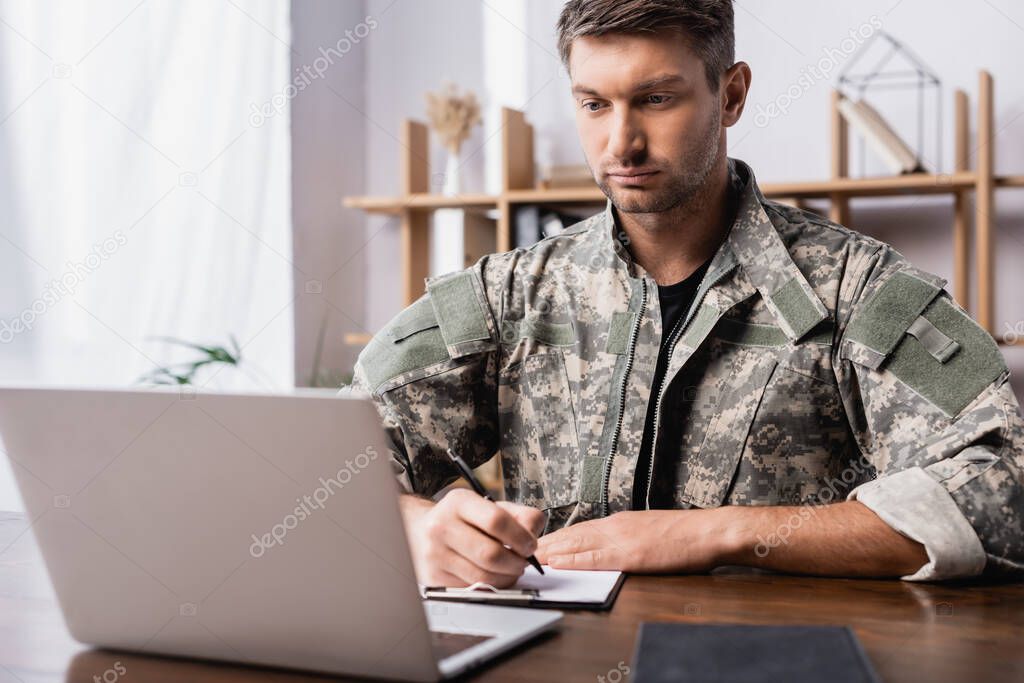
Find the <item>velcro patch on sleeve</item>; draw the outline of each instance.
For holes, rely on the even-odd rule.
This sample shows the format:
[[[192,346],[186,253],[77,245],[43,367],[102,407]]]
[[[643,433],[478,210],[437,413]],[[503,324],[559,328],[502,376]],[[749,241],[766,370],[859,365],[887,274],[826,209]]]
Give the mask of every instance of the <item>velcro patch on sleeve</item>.
[[[855,314],[846,331],[845,339],[859,344],[872,351],[876,367],[890,354],[903,337],[909,327],[941,290],[935,283],[929,282],[903,271],[898,271],[882,284]]]
[[[377,334],[359,355],[358,363],[362,365],[370,387],[374,392],[378,392],[381,386],[402,375],[447,360],[449,356],[428,296],[424,296],[402,311]]]
[[[944,363],[951,359],[961,348],[959,343],[947,336],[928,320],[925,316],[921,315],[907,328],[907,333],[917,339],[928,352],[940,363]]]
[[[944,295],[936,299],[923,311],[922,316],[939,336],[923,340],[909,333],[903,336],[883,367],[889,370],[901,381],[951,417],[956,416],[988,387],[1006,372],[1006,364],[995,342],[989,334]]]
[[[471,270],[467,270],[427,280],[427,287],[439,327],[450,357],[457,358],[468,353],[481,350],[489,343],[494,343],[482,287],[477,274]]]

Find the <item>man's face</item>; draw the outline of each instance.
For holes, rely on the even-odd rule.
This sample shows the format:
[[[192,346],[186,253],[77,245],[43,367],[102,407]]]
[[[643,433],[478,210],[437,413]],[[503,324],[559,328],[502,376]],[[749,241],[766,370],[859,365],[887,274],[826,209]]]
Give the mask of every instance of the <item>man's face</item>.
[[[614,34],[578,38],[573,42],[569,62],[578,129],[587,162],[600,188],[621,213],[661,213],[690,202],[702,189],[718,161],[722,129],[720,93],[711,91],[705,77],[704,65],[678,32],[667,31],[654,34]]]

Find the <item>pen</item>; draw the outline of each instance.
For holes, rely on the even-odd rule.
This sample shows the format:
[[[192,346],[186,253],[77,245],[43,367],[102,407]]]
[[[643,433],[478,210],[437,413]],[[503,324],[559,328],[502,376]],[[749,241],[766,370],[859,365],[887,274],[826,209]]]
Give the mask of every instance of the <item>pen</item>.
[[[486,490],[478,480],[469,466],[461,457],[453,453],[450,447],[446,452],[458,469],[463,477],[467,480],[474,491],[479,495],[493,502],[493,500]],[[540,574],[544,574],[542,567],[534,555],[530,555],[527,560]]]

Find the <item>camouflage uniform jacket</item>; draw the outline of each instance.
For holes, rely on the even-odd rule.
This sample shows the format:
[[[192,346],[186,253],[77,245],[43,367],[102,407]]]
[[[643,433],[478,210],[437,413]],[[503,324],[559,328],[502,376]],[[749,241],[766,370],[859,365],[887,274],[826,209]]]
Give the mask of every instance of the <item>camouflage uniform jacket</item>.
[[[662,330],[656,282],[629,254],[612,207],[526,249],[486,256],[463,271],[427,278],[427,291],[376,335],[357,359],[353,388],[372,394],[391,439],[396,473],[405,489],[430,496],[457,477],[444,452],[449,446],[475,466],[500,453],[506,498],[547,510],[547,530],[629,509],[648,402],[658,401],[650,481],[679,508],[731,505],[799,505],[790,525],[761,540],[767,547],[784,540],[820,504],[858,498],[892,527],[925,545],[930,561],[907,580],[928,580],[1024,570],[1024,427],[1003,359],[994,341],[944,291],[945,280],[913,267],[889,246],[812,214],[764,199],[747,164],[729,158],[730,177],[741,190],[737,218],[712,260],[692,306],[675,330]],[[662,335],[669,335],[670,360],[662,386],[652,386]]]

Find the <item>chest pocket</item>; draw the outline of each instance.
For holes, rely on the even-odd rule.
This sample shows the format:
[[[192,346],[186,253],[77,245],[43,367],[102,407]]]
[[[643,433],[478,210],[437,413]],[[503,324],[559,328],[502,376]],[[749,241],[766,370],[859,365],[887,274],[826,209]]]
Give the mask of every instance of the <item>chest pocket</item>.
[[[825,343],[806,342],[780,350],[779,363],[765,387],[759,408],[754,416],[725,503],[731,504],[764,505],[795,505],[841,501],[853,487],[872,476],[868,466],[860,461],[859,452],[848,423],[843,402],[832,369],[832,345]]]
[[[680,481],[681,501],[701,507],[715,507],[725,504],[798,504],[815,495],[843,458],[838,456],[852,445],[840,396],[831,372],[831,329],[826,325],[818,332],[809,334],[798,345],[792,345],[778,327],[723,319],[714,331],[709,358],[717,358],[721,377],[711,403],[691,409],[692,416],[706,419],[706,428],[694,430],[699,442]],[[699,394],[694,397],[699,402],[703,397]]]
[[[682,474],[682,501],[704,508],[721,506],[732,481],[753,420],[763,397],[766,385],[776,370],[777,360],[775,353],[758,352],[750,349],[726,349],[717,339],[713,344],[720,355],[718,364],[725,370],[724,381],[720,381],[710,418],[707,422],[697,453],[688,457]],[[710,407],[704,401],[700,387],[695,385],[693,399],[696,404],[692,409],[691,418],[702,418],[701,411]]]
[[[499,372],[498,385],[500,446],[507,498],[511,500],[551,511],[573,504],[578,500],[580,455],[576,416],[562,347],[571,345],[575,340],[575,332],[571,324],[536,321],[505,321],[502,325],[503,356],[508,361]]]

